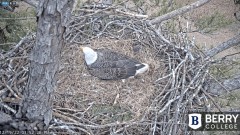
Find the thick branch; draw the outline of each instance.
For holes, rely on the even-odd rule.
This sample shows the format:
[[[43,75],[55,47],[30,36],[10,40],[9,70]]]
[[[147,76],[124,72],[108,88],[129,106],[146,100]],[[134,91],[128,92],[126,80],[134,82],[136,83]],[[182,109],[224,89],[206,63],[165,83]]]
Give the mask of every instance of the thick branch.
[[[196,2],[189,5],[183,7],[179,9],[175,10],[171,12],[158,17],[152,20],[150,20],[150,23],[153,24],[159,23],[165,20],[171,19],[172,18],[178,15],[183,14],[194,9],[199,7],[209,2],[211,0],[200,0]]]
[[[235,90],[240,89],[240,75],[239,75],[237,76],[236,76],[233,78],[222,81],[221,83],[215,82],[210,83],[210,84],[208,88],[211,93],[218,95],[225,93],[228,91],[232,91]]]
[[[208,57],[212,57],[221,52],[225,50],[234,46],[240,45],[240,34],[239,34],[234,37],[222,43],[217,46],[206,52],[205,53]]]
[[[23,0],[23,1],[36,8],[37,8],[38,2],[37,0]]]

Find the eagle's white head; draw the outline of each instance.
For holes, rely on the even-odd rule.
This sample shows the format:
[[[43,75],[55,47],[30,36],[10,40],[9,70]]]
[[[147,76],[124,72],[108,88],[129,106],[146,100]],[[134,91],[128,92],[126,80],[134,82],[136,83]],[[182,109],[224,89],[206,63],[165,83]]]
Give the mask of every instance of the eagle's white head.
[[[83,51],[86,63],[88,64],[86,65],[91,65],[93,63],[97,60],[97,52],[96,52],[92,49],[89,47],[81,47],[82,52]]]

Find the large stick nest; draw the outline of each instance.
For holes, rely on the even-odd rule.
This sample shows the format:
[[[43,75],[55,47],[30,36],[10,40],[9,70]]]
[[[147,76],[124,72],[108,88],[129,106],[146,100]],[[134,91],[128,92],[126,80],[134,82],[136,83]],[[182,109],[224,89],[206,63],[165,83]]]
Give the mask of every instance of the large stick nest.
[[[194,41],[190,41],[185,34],[181,33],[177,35],[171,33],[162,25],[158,25],[152,26],[143,16],[133,13],[122,11],[120,7],[105,7],[101,9],[97,6],[89,5],[82,9],[72,19],[67,28],[65,36],[66,46],[63,48],[60,69],[57,78],[58,88],[55,93],[54,106],[54,120],[50,126],[50,131],[66,132],[92,134],[187,134],[187,114],[189,111],[208,110],[210,104],[207,98],[209,96],[203,88],[207,79],[208,73],[209,63],[195,46]],[[28,80],[29,59],[28,58],[31,49],[34,44],[35,38],[28,35],[23,39],[7,53],[3,52],[1,56],[0,71],[0,82],[1,110],[6,113],[12,115],[16,113],[18,101],[22,99],[22,92],[26,85]],[[124,82],[120,81],[108,81],[100,80],[90,75],[87,70],[83,60],[83,55],[80,50],[80,46],[90,46],[93,48],[108,48],[135,58],[142,62],[150,64],[150,71],[143,75],[133,79],[128,79]]]

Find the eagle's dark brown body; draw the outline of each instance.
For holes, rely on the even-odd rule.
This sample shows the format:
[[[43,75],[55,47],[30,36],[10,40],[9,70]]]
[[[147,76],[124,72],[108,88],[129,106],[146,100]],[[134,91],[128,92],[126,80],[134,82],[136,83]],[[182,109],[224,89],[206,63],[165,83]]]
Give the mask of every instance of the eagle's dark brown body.
[[[125,79],[137,75],[140,70],[144,68],[148,68],[148,65],[140,62],[134,59],[122,54],[114,52],[108,49],[96,49],[93,51],[97,53],[97,59],[91,64],[87,64],[90,74],[97,77],[101,79],[108,80]],[[85,60],[86,62],[86,57]]]

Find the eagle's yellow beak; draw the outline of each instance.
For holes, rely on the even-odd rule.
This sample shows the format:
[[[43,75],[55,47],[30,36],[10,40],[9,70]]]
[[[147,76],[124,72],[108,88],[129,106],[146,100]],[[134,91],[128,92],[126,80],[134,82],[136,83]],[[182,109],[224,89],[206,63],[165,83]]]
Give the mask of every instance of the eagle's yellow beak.
[[[84,47],[80,47],[81,51],[83,51]]]

